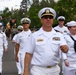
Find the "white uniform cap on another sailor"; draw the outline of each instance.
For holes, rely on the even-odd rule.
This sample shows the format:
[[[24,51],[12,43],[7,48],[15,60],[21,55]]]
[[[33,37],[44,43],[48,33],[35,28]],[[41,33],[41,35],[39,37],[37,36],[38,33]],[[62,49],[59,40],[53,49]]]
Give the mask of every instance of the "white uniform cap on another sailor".
[[[0,26],[2,26],[2,23],[0,21]]]
[[[74,21],[69,21],[71,22],[67,22],[65,25],[69,27],[70,26],[76,26],[76,22]]]
[[[60,16],[56,19],[59,20],[65,20],[65,17],[64,16]]]
[[[23,29],[23,26],[20,25],[16,28],[19,29]]]
[[[44,7],[46,8],[43,8],[39,11],[38,16],[41,20],[41,16],[42,17],[46,15],[50,15],[53,16],[54,20],[56,16],[56,11],[52,8],[48,7]]]
[[[32,21],[28,18],[22,18],[20,22],[22,23],[20,24],[30,24],[31,22]]]

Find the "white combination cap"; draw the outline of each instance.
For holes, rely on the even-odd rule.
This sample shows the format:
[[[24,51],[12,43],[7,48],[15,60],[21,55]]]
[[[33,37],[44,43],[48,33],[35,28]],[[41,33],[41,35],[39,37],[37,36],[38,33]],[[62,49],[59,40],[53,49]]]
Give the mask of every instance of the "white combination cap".
[[[19,29],[23,29],[23,26],[20,25],[16,28]]]
[[[44,7],[46,8],[43,8],[39,11],[38,16],[41,20],[41,16],[42,17],[46,15],[50,15],[53,16],[54,20],[56,16],[56,11],[52,8],[48,7]]]
[[[3,25],[0,21],[0,26],[2,26]]]
[[[31,22],[32,21],[28,18],[22,18],[20,22],[22,23],[20,24],[30,24]]]
[[[65,17],[64,16],[60,16],[56,19],[59,20],[65,20]]]
[[[67,22],[65,25],[69,27],[70,26],[76,26],[76,22],[74,21],[69,21],[71,22]]]

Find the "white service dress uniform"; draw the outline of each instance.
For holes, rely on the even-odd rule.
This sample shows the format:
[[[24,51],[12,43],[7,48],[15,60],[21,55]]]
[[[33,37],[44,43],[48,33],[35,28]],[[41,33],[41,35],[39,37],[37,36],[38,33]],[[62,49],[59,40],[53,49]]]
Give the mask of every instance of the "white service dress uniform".
[[[68,30],[66,26],[60,27],[59,28],[59,24],[58,26],[54,27],[54,29],[60,31],[61,33],[65,33],[69,31]]]
[[[60,66],[59,68],[58,64],[60,60],[60,58],[59,54],[60,50],[59,49],[61,45],[65,45],[66,44],[67,45],[65,40],[62,34],[58,32],[56,32],[53,28],[51,32],[45,32],[41,27],[40,30],[37,31],[32,34],[29,39],[26,46],[24,51],[28,53],[33,54],[31,61],[31,65],[32,65],[30,72],[31,75],[59,75],[60,71]]]
[[[29,38],[31,34],[31,30],[25,31],[24,30],[18,34],[17,37],[16,43],[18,43],[20,45],[18,55],[19,61],[21,65],[22,74],[23,74],[24,68],[24,56],[25,58],[24,48],[26,45]]]
[[[67,34],[64,36],[69,48],[68,53],[64,54],[63,55],[63,60],[66,60],[66,58],[69,62],[69,66],[68,67],[64,65],[66,64],[63,64],[63,75],[76,75],[76,52],[74,50],[74,42],[70,36],[69,34]],[[74,36],[71,35],[75,40],[76,40],[76,35],[72,35]]]
[[[8,42],[6,36],[4,32],[0,31],[0,73],[2,73],[2,60],[4,48],[7,49],[8,47]],[[3,46],[4,46],[4,47],[3,48]]]
[[[53,28],[63,34],[65,34],[69,32],[67,27],[66,26],[60,27],[59,25]],[[62,58],[62,54],[63,52],[61,50],[60,54],[60,58]]]
[[[21,69],[20,62],[16,62],[16,65],[18,70],[18,74],[21,74]],[[16,34],[13,38],[12,40],[16,43],[17,37],[18,34]],[[15,53],[15,47],[14,49],[14,55]]]

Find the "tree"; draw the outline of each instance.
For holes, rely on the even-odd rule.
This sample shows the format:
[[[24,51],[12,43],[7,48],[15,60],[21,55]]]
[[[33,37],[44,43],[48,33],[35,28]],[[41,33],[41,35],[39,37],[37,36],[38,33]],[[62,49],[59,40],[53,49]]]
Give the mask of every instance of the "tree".
[[[30,0],[22,0],[20,7],[21,12],[22,12],[24,15],[26,11],[27,12],[29,4],[30,4]]]
[[[75,15],[76,11],[76,7],[75,9],[76,5],[76,0],[65,0],[67,1],[63,0],[59,0],[54,8],[56,9],[57,13],[57,17],[61,15],[65,16],[66,18],[66,22],[71,20],[75,20],[76,18],[76,13]]]

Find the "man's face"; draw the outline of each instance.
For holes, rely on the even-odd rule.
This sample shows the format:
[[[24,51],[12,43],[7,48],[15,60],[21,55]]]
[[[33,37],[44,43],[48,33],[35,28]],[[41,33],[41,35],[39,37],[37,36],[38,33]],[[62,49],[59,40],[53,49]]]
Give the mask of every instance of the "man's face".
[[[72,34],[76,34],[76,26],[73,26],[69,28],[70,33]]]
[[[30,24],[23,23],[23,28],[25,29],[29,29]]]
[[[59,19],[58,22],[58,24],[63,26],[64,24],[64,20],[63,19]]]
[[[41,19],[41,22],[43,26],[48,27],[52,26],[54,18],[53,20],[53,16],[49,15],[45,15],[47,16],[43,16]]]

